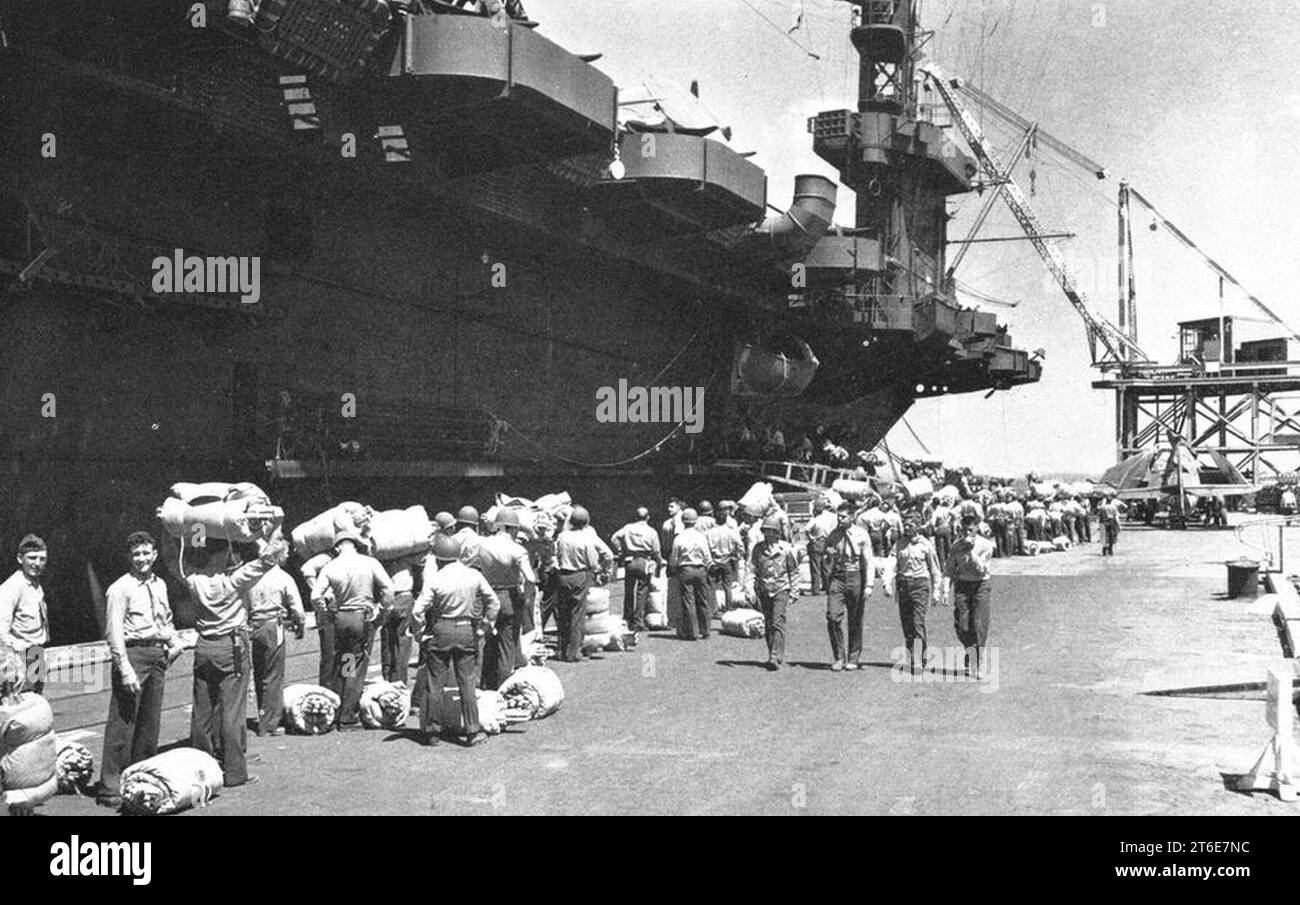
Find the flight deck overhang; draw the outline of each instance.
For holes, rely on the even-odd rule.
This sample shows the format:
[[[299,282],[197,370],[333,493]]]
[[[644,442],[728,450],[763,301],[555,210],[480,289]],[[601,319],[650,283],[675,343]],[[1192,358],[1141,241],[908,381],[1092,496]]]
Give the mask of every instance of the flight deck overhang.
[[[619,138],[620,158],[625,168],[625,178],[607,180],[592,188],[591,207],[635,232],[648,231],[666,235],[696,232],[758,222],[765,211],[767,179],[764,170],[723,144],[704,137],[675,133],[626,132]]]
[[[617,91],[612,80],[585,61],[529,29],[506,23],[502,28],[488,18],[446,15],[408,16],[389,71],[389,115],[403,124],[415,155],[425,151],[440,158],[451,175],[476,172],[542,159],[553,159],[609,151],[616,129]]]

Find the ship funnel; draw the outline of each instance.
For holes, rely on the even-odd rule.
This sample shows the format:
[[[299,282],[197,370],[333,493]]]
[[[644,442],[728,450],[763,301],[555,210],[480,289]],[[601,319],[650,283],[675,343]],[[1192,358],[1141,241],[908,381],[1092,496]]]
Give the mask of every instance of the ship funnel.
[[[741,242],[741,251],[757,256],[769,257],[777,261],[802,260],[827,232],[831,225],[836,207],[837,185],[832,179],[817,175],[805,174],[796,176],[794,199],[790,209],[784,213],[771,215]]]

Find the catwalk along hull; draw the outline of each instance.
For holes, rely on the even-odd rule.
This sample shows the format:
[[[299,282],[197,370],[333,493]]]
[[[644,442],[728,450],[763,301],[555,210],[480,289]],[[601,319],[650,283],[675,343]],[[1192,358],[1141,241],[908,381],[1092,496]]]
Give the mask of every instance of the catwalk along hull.
[[[420,51],[433,43],[428,18],[379,42],[363,79],[312,81],[306,114],[297,69],[245,40],[192,28],[177,2],[0,4],[0,547],[11,548],[24,532],[41,532],[51,545],[51,625],[59,641],[96,632],[94,595],[126,566],[120,546],[125,534],[157,523],[152,512],[176,480],[257,480],[298,520],[345,497],[380,505],[486,503],[497,487],[528,495],[569,486],[601,508],[627,505],[635,488],[647,505],[660,505],[678,487],[653,477],[708,463],[742,420],[852,422],[861,442],[874,443],[912,404],[918,382],[954,375],[952,392],[989,386],[988,372],[959,362],[953,371],[953,345],[924,340],[912,324],[882,333],[859,318],[846,323],[807,307],[789,309],[789,274],[737,241],[762,210],[764,187],[739,162],[729,162],[736,184],[654,198],[647,177],[634,201],[603,194],[608,151],[594,149],[616,139],[613,113],[591,112],[605,88],[599,73],[513,25],[507,31],[514,107],[500,114],[501,94],[475,101],[482,88],[473,80],[435,80]],[[798,335],[822,362],[809,388],[796,399],[735,395],[732,351],[741,343]],[[648,411],[640,421],[625,407],[600,410],[621,386],[704,392],[696,409]],[[558,106],[520,76],[524,62],[587,81]],[[257,286],[214,286],[217,272],[257,261]],[[186,286],[187,259],[223,258],[237,263],[203,270],[204,282]],[[431,16],[488,43],[481,20]]]

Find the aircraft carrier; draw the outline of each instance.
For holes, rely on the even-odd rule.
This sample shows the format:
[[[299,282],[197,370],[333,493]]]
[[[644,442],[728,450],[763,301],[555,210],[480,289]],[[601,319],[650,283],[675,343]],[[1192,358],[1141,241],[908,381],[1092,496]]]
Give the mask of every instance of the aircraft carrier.
[[[145,525],[176,480],[251,480],[264,484],[295,522],[347,497],[383,506],[479,502],[501,484],[573,490],[599,509],[639,487],[655,505],[670,493],[660,476],[707,470],[741,426],[847,424],[868,449],[922,396],[982,392],[1037,381],[1040,368],[990,313],[963,309],[944,285],[947,199],[970,191],[978,168],[918,104],[915,64],[919,26],[912,0],[859,1],[848,38],[861,58],[858,109],[809,112],[808,140],[857,198],[855,211],[837,209],[835,180],[801,175],[793,199],[769,199],[766,174],[711,126],[627,115],[631,105],[596,62],[549,41],[544,23],[432,1],[264,0],[259,4],[173,0],[0,1],[0,365],[6,402],[0,433],[0,547],[32,530],[51,544],[50,612],[56,642],[97,635],[91,601],[122,568],[121,541]],[[649,387],[705,388],[705,413],[698,434],[680,416],[620,424],[597,419],[597,392],[620,382]],[[240,291],[237,276],[257,262],[257,291]]]

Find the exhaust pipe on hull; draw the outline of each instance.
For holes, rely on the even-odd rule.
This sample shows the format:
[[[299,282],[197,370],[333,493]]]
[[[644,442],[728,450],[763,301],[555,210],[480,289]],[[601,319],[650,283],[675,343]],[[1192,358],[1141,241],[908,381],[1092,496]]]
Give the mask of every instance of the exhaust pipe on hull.
[[[793,204],[785,213],[771,215],[740,240],[737,251],[750,256],[767,258],[778,262],[802,260],[830,228],[836,207],[837,185],[832,179],[818,175],[804,174],[796,177]]]

